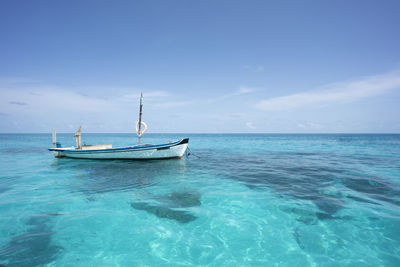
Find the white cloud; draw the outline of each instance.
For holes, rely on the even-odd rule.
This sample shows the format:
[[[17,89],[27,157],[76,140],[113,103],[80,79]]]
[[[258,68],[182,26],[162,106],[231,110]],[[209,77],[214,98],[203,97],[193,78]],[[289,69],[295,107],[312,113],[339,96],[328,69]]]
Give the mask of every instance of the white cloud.
[[[136,89],[131,93],[127,94],[118,94],[119,89],[110,89],[104,91],[116,91],[115,97],[99,97],[95,95],[90,95],[80,92],[76,92],[66,88],[61,88],[53,86],[41,86],[23,85],[16,88],[14,84],[11,86],[0,84],[0,112],[10,110],[16,112],[22,111],[21,108],[23,106],[29,109],[33,113],[47,113],[53,110],[59,112],[61,111],[74,113],[85,112],[107,112],[120,110],[127,105],[132,105],[131,102],[139,104],[140,91]],[[167,101],[171,95],[165,91],[143,91],[146,104],[160,108],[164,108],[188,105],[189,101]]]
[[[223,97],[220,98],[224,99],[228,98],[242,95],[247,94],[248,94],[254,91],[254,89],[253,88],[245,87],[240,87],[239,89],[232,93],[221,96]]]
[[[317,91],[311,91],[263,100],[256,104],[256,108],[263,110],[272,111],[287,110],[305,107],[315,107],[326,106],[338,103],[342,103],[353,102],[363,98],[369,97],[386,93],[388,91],[400,88],[400,71],[394,71],[386,74],[368,77],[361,80],[344,83],[337,83],[325,86],[325,89]]]
[[[256,128],[253,124],[252,122],[246,122],[246,126],[251,129],[256,129]]]

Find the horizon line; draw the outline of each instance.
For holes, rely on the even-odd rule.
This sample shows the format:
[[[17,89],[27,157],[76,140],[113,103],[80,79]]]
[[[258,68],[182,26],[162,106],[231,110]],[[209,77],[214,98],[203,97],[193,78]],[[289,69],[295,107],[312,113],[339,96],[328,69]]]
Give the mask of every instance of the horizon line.
[[[400,134],[400,132],[152,132],[146,134],[180,134],[322,134],[377,134]],[[136,133],[130,132],[86,132],[83,134],[128,134],[137,135]],[[53,134],[50,132],[0,132],[0,134],[49,134]],[[74,134],[74,132],[57,132],[57,134]]]

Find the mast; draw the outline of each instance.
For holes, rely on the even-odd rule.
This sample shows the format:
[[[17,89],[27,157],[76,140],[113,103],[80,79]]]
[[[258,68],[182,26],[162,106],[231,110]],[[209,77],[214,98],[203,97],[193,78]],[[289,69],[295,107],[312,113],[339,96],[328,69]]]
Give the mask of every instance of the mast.
[[[141,136],[142,134],[141,130],[142,118],[142,114],[143,98],[143,94],[141,91],[140,104],[139,116],[138,129],[138,144],[141,144]]]
[[[80,126],[77,132],[76,132],[74,137],[76,138],[77,149],[82,149],[81,142],[81,126]]]

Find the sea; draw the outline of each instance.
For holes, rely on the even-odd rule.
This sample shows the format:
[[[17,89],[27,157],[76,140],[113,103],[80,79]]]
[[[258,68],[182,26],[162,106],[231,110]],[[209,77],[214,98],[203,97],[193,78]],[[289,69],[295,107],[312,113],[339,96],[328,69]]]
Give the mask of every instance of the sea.
[[[400,266],[400,135],[396,134],[145,134],[141,142],[156,144],[189,136],[190,152],[181,159],[141,161],[125,160],[95,160],[56,158],[47,149],[51,144],[51,134],[0,134],[0,266],[262,266]],[[112,143],[114,147],[137,144],[137,137],[133,134],[83,134],[83,142],[87,144]],[[57,140],[64,146],[74,146],[73,134],[57,134]]]

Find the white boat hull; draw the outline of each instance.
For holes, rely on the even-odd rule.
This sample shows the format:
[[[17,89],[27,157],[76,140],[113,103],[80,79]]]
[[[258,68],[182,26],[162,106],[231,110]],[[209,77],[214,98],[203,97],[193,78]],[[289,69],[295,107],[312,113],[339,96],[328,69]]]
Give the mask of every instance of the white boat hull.
[[[133,159],[137,160],[150,159],[160,159],[181,158],[184,154],[187,148],[188,144],[188,138],[182,139],[175,142],[159,145],[140,145],[136,146],[119,148],[101,149],[87,149],[65,148],[50,148],[49,150],[54,151],[55,157],[65,157],[85,159]]]

